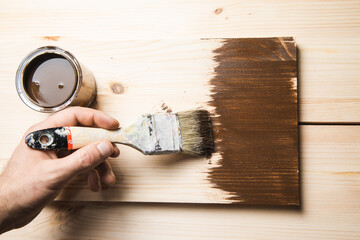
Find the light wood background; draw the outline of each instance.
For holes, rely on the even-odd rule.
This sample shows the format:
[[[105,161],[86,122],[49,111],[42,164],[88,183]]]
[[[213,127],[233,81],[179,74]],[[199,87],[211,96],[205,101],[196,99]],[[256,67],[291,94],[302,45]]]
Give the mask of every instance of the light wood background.
[[[294,36],[299,47],[299,112],[301,124],[307,124],[300,128],[300,147],[302,207],[298,209],[182,204],[156,204],[104,202],[97,203],[64,201],[55,203],[49,207],[34,221],[24,228],[4,234],[0,239],[240,239],[360,239],[360,125],[360,69],[360,1],[354,1],[216,1],[156,1],[28,1],[0,1],[0,100],[1,128],[0,157],[2,165],[9,158],[25,129],[32,124],[46,117],[33,112],[21,103],[16,94],[14,84],[15,69],[25,54],[44,42],[55,45],[59,41],[68,42],[61,47],[69,47],[80,60],[94,72],[100,68],[106,79],[119,77],[111,65],[95,66],[87,55],[99,58],[117,50],[116,45],[119,41],[139,42],[150,41],[158,43],[157,39],[179,41],[192,41],[204,38]],[[163,45],[159,43],[157,48],[160,53]],[[18,118],[22,114],[26,114],[27,118]],[[117,115],[105,108],[110,114]]]

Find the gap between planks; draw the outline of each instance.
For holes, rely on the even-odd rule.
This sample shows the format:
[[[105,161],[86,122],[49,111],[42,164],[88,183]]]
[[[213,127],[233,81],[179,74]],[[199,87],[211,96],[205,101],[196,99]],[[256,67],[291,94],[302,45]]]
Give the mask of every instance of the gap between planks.
[[[360,122],[299,122],[298,124],[299,126],[304,125],[309,126],[310,125],[317,126],[356,126],[360,125]]]

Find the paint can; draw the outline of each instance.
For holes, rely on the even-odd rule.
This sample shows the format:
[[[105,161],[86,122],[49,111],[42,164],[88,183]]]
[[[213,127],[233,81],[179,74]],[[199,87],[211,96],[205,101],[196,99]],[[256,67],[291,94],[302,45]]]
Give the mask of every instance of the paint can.
[[[26,56],[22,61],[18,67],[15,80],[17,92],[22,101],[29,107],[40,112],[56,112],[63,109],[68,106],[82,106],[89,107],[96,97],[96,85],[94,76],[86,67],[79,63],[77,59],[70,53],[58,47],[52,46],[46,46],[37,49]]]

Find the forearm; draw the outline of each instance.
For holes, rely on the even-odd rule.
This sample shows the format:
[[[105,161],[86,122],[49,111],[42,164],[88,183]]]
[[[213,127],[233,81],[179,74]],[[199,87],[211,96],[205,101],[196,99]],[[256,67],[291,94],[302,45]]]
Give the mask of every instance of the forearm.
[[[4,234],[3,233],[13,229],[14,227],[9,220],[9,218],[8,214],[7,209],[2,206],[3,205],[1,202],[0,211],[0,234]]]
[[[18,201],[19,197],[19,193],[23,194],[24,191],[19,188],[18,189],[14,187],[13,181],[6,173],[0,174],[0,234],[23,226],[29,222],[29,218],[27,212],[25,208],[19,205]]]
[[[14,226],[12,226],[11,215],[11,208],[9,204],[9,201],[8,194],[5,194],[6,191],[3,189],[5,188],[7,184],[3,180],[3,178],[0,174],[0,234],[1,234],[14,228]]]
[[[8,204],[1,202],[0,205],[0,234],[2,234],[6,232],[23,226],[30,222],[26,216],[25,217],[21,209],[9,209],[6,205]]]
[[[22,227],[29,223],[32,219],[38,215],[42,208],[42,205],[39,205],[40,201],[33,204],[28,204],[27,201],[21,201],[21,197],[28,194],[26,189],[21,188],[25,185],[21,183],[21,187],[15,187],[19,185],[19,184],[5,173],[0,176],[0,234],[15,229]]]

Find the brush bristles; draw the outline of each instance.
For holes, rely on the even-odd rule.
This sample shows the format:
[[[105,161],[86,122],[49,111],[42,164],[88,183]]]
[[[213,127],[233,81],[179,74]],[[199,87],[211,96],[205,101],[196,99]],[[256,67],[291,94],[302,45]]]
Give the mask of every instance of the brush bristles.
[[[193,111],[178,112],[178,114],[181,132],[182,140],[182,151],[186,154],[197,156],[204,156],[209,157],[214,150],[214,146],[212,130],[211,120],[209,112],[205,110],[197,110]]]

